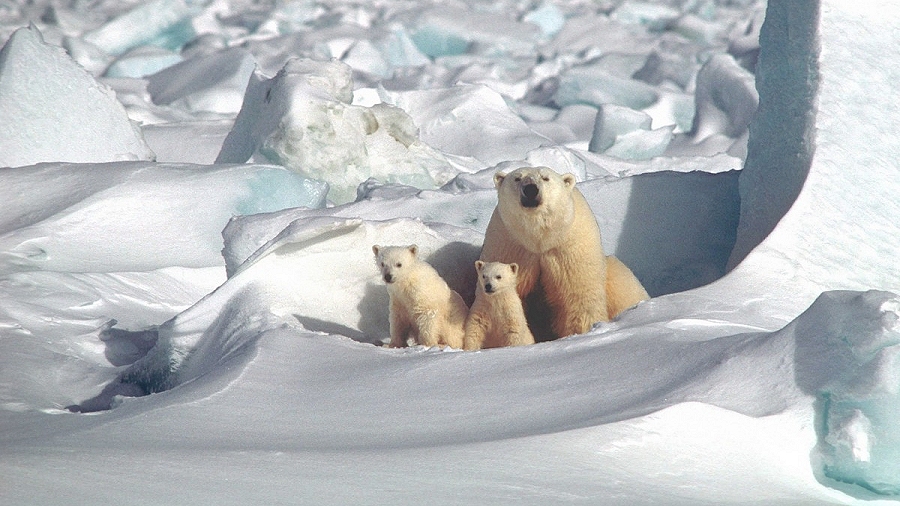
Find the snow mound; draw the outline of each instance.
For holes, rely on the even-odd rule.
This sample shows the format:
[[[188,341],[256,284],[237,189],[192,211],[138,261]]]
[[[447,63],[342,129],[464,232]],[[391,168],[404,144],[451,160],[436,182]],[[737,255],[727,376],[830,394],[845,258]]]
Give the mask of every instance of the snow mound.
[[[337,204],[355,200],[357,186],[371,176],[386,182],[400,182],[420,188],[434,188],[448,181],[457,173],[442,154],[418,139],[416,125],[403,110],[382,103],[367,107],[352,105],[351,68],[340,62],[319,62],[298,59],[289,61],[272,80],[255,73],[246,91],[244,102],[233,129],[226,139],[216,163],[242,163],[250,159],[279,164],[312,178],[327,181],[330,187],[329,199]]]
[[[314,331],[343,335],[364,342],[380,343],[389,334],[387,316],[388,296],[376,270],[371,250],[372,244],[418,244],[426,260],[433,264],[455,290],[472,293],[473,264],[479,254],[480,237],[464,229],[440,234],[418,222],[406,219],[384,222],[365,222],[359,219],[317,217],[292,221],[284,229],[258,249],[237,268],[223,285],[189,309],[159,327],[157,342],[147,355],[126,370],[97,397],[84,402],[77,410],[108,409],[117,395],[138,395],[163,391],[208,373],[254,343],[262,333],[287,323]],[[341,288],[322,290],[326,286]],[[259,225],[268,230],[271,226]]]
[[[44,162],[104,162],[122,160],[152,160],[155,156],[142,139],[139,128],[131,123],[123,107],[111,89],[97,81],[59,48],[45,43],[40,32],[33,26],[15,31],[0,51],[0,132],[0,166],[21,166]]]

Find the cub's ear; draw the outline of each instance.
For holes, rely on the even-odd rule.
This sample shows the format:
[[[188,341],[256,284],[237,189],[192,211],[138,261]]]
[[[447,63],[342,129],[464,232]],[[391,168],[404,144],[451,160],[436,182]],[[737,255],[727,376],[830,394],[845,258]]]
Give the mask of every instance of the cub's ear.
[[[496,172],[493,178],[496,190],[497,189],[499,189],[502,183],[506,176],[506,174],[502,172]]]
[[[417,245],[413,244],[413,245],[408,246],[408,249],[413,256],[416,256],[418,251],[418,249]]]
[[[517,274],[518,272],[519,267],[517,263],[511,263],[509,266],[511,271],[513,274]]]
[[[485,264],[486,263],[480,260],[476,260],[474,264],[477,272],[480,273],[482,270]]]
[[[380,248],[380,246],[378,245],[373,245],[372,248],[372,250],[375,256],[378,256]]]
[[[577,180],[576,181],[576,176],[570,173],[567,173],[562,176],[563,181],[567,188],[574,188],[576,184]]]

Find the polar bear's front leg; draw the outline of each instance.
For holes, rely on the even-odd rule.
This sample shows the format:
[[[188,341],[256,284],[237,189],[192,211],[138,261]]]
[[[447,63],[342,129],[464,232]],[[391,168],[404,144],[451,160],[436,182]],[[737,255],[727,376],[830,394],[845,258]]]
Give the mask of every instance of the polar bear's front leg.
[[[547,301],[552,313],[552,328],[558,338],[588,332],[595,323],[609,320],[606,291],[606,258],[601,256],[598,260],[594,255],[572,255],[570,251],[564,252],[553,250],[541,258],[541,283],[544,288]]]

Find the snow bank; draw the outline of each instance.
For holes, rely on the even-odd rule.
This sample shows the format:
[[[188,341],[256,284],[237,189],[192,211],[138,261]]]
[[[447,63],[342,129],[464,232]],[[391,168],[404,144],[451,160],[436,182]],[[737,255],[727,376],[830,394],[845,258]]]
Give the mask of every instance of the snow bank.
[[[441,153],[419,140],[415,124],[403,110],[383,104],[367,107],[352,105],[351,68],[340,62],[315,62],[311,60],[290,60],[274,78],[267,79],[257,74],[252,78],[233,129],[226,139],[216,163],[244,162],[250,159],[277,163],[313,178],[327,181],[330,187],[329,199],[336,203],[346,203],[355,199],[357,186],[371,176],[386,182],[400,182],[421,188],[433,188],[447,182],[456,172]]]
[[[36,27],[17,29],[0,51],[0,132],[0,166],[21,166],[44,162],[103,162],[121,160],[147,160],[155,157],[143,140],[138,128],[130,122],[125,111],[112,90],[98,82],[59,48],[45,43]]]

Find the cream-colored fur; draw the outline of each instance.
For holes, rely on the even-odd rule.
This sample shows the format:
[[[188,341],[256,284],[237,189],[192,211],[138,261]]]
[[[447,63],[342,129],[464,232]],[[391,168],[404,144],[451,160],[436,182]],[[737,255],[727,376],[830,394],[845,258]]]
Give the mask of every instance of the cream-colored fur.
[[[478,286],[474,303],[466,320],[464,346],[465,350],[534,344],[535,340],[526,320],[523,306],[516,289],[518,265],[495,262],[486,263],[479,260],[474,263],[478,274]]]
[[[413,337],[417,344],[428,346],[449,346],[455,348],[463,348],[464,327],[468,309],[461,296],[450,288],[433,267],[426,262],[418,259],[416,246],[400,247],[396,246],[382,247],[374,244],[373,250],[390,298],[389,316],[391,347],[406,347],[408,337]]]
[[[649,296],[632,272],[620,260],[604,255],[599,227],[589,205],[575,185],[575,175],[569,174],[561,175],[546,167],[523,167],[508,174],[496,173],[494,179],[498,194],[498,203],[487,227],[481,260],[519,264],[517,292],[523,300],[538,289],[545,301],[536,308],[529,306],[528,320],[548,318],[555,338],[587,332],[595,322],[606,321]]]

